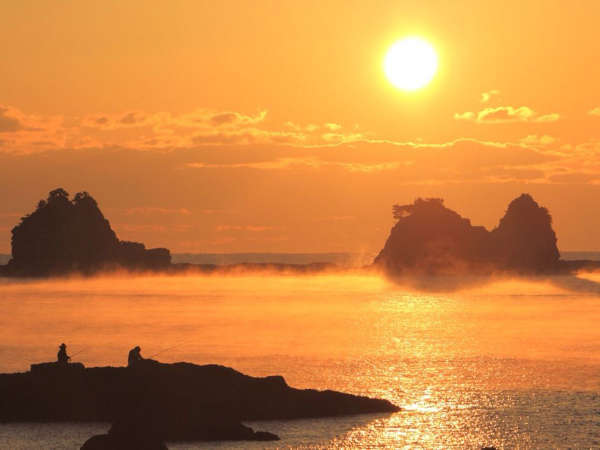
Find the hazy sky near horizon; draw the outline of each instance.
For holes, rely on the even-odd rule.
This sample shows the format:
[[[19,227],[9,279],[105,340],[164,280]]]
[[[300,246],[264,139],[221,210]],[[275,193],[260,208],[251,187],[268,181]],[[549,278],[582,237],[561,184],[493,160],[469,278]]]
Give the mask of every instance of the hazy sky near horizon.
[[[444,197],[448,206],[478,225],[494,228],[510,200],[526,191],[551,211],[561,250],[600,250],[600,26],[600,3],[593,1],[355,1],[351,0],[295,1],[161,1],[21,0],[0,4],[0,39],[3,43],[0,90],[0,252],[10,252],[10,229],[52,189],[61,186],[71,193],[86,190],[94,196],[120,238],[183,252],[304,252],[331,251],[376,252],[383,244],[392,224],[391,204],[412,202],[416,197]],[[397,89],[386,80],[382,67],[385,52],[396,40],[413,34],[431,42],[439,57],[439,69],[430,86],[408,93]]]

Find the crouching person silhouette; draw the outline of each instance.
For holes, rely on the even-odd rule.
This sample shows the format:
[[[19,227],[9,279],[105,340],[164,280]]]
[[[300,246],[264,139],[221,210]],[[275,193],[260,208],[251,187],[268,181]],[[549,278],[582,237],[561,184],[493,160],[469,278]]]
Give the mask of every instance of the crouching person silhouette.
[[[59,364],[62,364],[67,365],[69,361],[71,358],[67,355],[66,346],[63,342],[59,347],[59,350],[57,356],[57,360]]]
[[[138,345],[136,347],[130,350],[128,357],[128,367],[132,367],[133,366],[140,361],[144,361],[144,358],[140,355],[141,349]]]

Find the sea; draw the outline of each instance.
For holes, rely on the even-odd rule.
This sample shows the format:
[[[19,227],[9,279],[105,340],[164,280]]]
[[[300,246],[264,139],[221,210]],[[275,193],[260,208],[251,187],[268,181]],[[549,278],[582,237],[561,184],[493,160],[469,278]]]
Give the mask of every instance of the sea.
[[[32,363],[54,360],[60,342],[86,366],[125,365],[129,348],[140,345],[143,355],[165,362],[187,361],[199,364],[222,364],[253,376],[283,375],[290,387],[330,389],[388,399],[402,408],[401,412],[305,420],[246,422],[251,428],[278,433],[280,442],[168,442],[170,449],[249,448],[367,448],[480,449],[488,445],[500,449],[600,448],[600,273],[581,273],[576,276],[480,279],[475,277],[390,280],[379,274],[360,272],[355,263],[344,271],[303,276],[248,272],[231,275],[160,275],[112,273],[90,278],[75,277],[49,280],[0,279],[0,373],[26,371]],[[0,423],[0,449],[78,449],[90,436],[108,431],[109,423]],[[570,259],[600,259],[598,253],[587,253]],[[323,255],[311,259],[326,262]]]

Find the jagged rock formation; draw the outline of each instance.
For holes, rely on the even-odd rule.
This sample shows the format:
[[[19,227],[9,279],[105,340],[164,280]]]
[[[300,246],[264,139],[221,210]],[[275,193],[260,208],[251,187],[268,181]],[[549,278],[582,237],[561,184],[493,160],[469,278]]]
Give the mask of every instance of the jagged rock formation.
[[[8,274],[31,276],[59,274],[74,271],[88,273],[107,268],[122,267],[130,269],[157,269],[169,267],[171,261],[170,252],[166,249],[145,249],[143,244],[119,240],[100,210],[95,200],[86,192],[77,193],[71,201],[66,191],[60,188],[50,192],[47,200],[41,200],[34,212],[22,218],[20,223],[12,229],[12,257],[5,270]]]
[[[281,376],[258,378],[245,375],[230,368],[216,365],[199,366],[188,363],[163,364],[150,360],[145,360],[131,368],[117,367],[85,368],[81,367],[37,365],[30,373],[0,374],[0,422],[59,421],[113,421],[113,435],[124,429],[152,430],[155,436],[163,440],[270,440],[278,438],[270,433],[256,432],[240,423],[244,420],[267,420],[309,418],[355,414],[399,411],[397,407],[385,400],[375,399],[331,391],[303,390],[290,388]],[[106,441],[106,436],[95,441]]]
[[[500,221],[498,226],[491,233],[494,249],[494,253],[498,259],[498,263],[501,268],[521,272],[547,272],[555,269],[560,258],[560,254],[556,245],[557,241],[556,235],[552,227],[552,219],[547,209],[539,206],[529,194],[523,194],[510,203],[504,216]]]
[[[510,203],[506,213],[496,228],[490,232],[483,227],[471,225],[470,221],[444,206],[442,199],[418,199],[411,205],[394,205],[394,217],[399,220],[392,229],[383,249],[375,259],[374,264],[391,274],[413,273],[438,274],[490,273],[494,271],[502,271],[522,273],[549,273],[559,269],[559,254],[556,244],[557,239],[552,227],[551,217],[546,208],[540,207],[529,194],[523,194]]]

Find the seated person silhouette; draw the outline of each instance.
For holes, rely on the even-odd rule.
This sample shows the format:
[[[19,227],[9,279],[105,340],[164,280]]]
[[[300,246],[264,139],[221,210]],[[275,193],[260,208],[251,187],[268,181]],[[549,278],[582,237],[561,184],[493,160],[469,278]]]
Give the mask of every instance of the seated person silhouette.
[[[143,359],[140,353],[142,349],[138,346],[137,346],[131,350],[130,351],[128,357],[128,367],[132,367],[134,365],[138,362],[143,360]]]
[[[71,358],[67,355],[66,349],[66,345],[63,343],[59,346],[59,350],[57,356],[58,363],[66,365]]]

